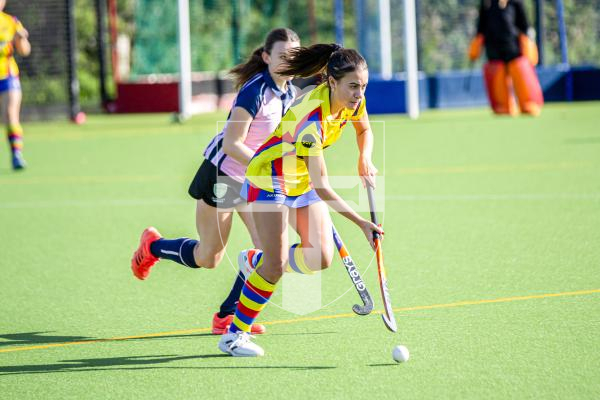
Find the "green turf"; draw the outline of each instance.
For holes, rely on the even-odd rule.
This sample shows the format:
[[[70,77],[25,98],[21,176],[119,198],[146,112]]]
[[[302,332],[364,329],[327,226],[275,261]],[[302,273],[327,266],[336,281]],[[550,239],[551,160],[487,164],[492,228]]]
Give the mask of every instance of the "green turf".
[[[261,321],[289,321],[270,325],[268,334],[257,339],[267,355],[259,359],[235,359],[221,355],[216,347],[218,338],[207,334],[205,329],[233,279],[235,270],[227,260],[215,271],[193,271],[169,262],[160,263],[146,282],[134,280],[128,262],[143,227],[153,224],[166,236],[195,236],[194,204],[185,191],[222,114],[199,116],[182,126],[171,124],[167,115],[121,116],[91,116],[85,126],[56,123],[26,123],[26,157],[31,167],[19,174],[10,171],[7,151],[0,152],[0,398],[228,398],[458,398],[462,399],[517,398],[597,399],[600,388],[600,292],[475,304],[483,300],[600,289],[600,164],[599,103],[549,104],[540,118],[495,118],[486,110],[427,112],[417,122],[398,116],[371,116],[377,140],[375,160],[385,178],[385,257],[400,334],[386,332],[379,316],[355,317],[346,315],[358,298],[351,288],[339,260],[320,276],[323,308],[302,317],[281,309],[281,290],[261,316]],[[335,215],[338,228],[358,264],[380,310],[376,273],[367,243],[350,223]],[[350,128],[339,143],[326,152],[331,175],[353,175],[356,167],[356,145]],[[18,348],[155,333],[162,336],[3,352]],[[251,242],[236,219],[227,255],[232,259]],[[404,344],[412,351],[409,363],[397,365],[390,356],[395,344]],[[341,191],[350,201],[359,199],[356,187]],[[465,300],[471,304],[426,309],[421,306],[452,304]]]

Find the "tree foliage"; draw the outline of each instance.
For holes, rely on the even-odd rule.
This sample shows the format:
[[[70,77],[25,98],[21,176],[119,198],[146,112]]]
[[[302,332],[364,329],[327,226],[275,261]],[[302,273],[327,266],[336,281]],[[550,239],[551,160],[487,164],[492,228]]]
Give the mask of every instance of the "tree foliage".
[[[309,17],[309,0],[190,0],[190,28],[192,39],[192,63],[194,71],[213,71],[226,70],[247,57],[263,40],[269,29],[286,25],[298,33],[304,45],[311,44]],[[176,11],[177,1],[151,0],[118,0],[118,30],[131,38],[133,77],[153,73],[175,73],[178,65]],[[467,67],[466,50],[474,32],[479,0],[417,0],[420,69],[429,73]],[[598,64],[600,60],[600,0],[564,0],[565,18],[567,28],[570,63],[574,65],[585,64]],[[95,0],[76,0],[76,13],[78,64],[82,103],[99,103],[98,78],[99,71],[96,32]],[[379,66],[378,0],[362,0],[366,11],[362,26],[356,26],[356,0],[344,0],[345,18],[345,47],[357,47],[357,33],[362,29],[366,42],[363,51],[372,70],[377,71]],[[48,103],[66,101],[66,89],[58,78],[50,77],[50,69],[61,63],[48,57],[35,60],[36,65],[27,65],[28,60],[19,60],[25,68],[29,76],[24,80],[25,102]],[[545,0],[545,64],[560,63],[560,49],[555,1]],[[335,42],[333,0],[313,0],[317,42]],[[393,61],[395,72],[403,71],[403,0],[391,0]],[[48,12],[40,13],[37,7],[24,7],[19,18],[32,21],[41,29],[58,29],[55,21],[44,19]],[[55,45],[50,42],[51,36],[31,35],[40,43],[32,43],[34,50]],[[534,0],[524,0],[532,26],[534,22]],[[65,0],[43,0],[44,4],[54,2],[62,8]],[[108,70],[110,83],[110,50],[107,50]],[[7,12],[13,0],[8,1]],[[64,52],[57,55],[64,58]]]

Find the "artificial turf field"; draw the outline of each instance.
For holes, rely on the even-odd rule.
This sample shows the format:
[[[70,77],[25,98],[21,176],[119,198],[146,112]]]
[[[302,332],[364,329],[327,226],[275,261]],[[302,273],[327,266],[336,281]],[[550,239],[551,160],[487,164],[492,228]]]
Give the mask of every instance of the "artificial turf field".
[[[400,333],[386,331],[379,315],[354,317],[350,307],[359,300],[336,254],[333,266],[320,275],[323,307],[305,316],[283,310],[280,291],[260,317],[269,331],[256,340],[266,351],[265,357],[253,359],[225,357],[217,348],[218,337],[209,334],[210,320],[232,283],[236,269],[227,259],[215,270],[191,270],[166,260],[158,264],[147,281],[137,281],[130,272],[130,258],[143,228],[154,224],[166,237],[195,236],[194,204],[186,189],[223,114],[197,116],[184,125],[171,124],[167,115],[121,116],[91,116],[83,127],[60,122],[25,124],[27,171],[12,173],[6,148],[0,154],[0,399],[130,398],[324,398],[591,399],[600,397],[600,103],[548,104],[540,118],[494,118],[487,109],[424,113],[417,122],[401,116],[370,116],[376,123],[375,161],[385,180],[384,249],[389,282]],[[372,254],[359,230],[337,215],[334,219],[376,302],[376,311],[382,309]],[[350,127],[339,142],[326,152],[330,175],[354,175],[356,170],[356,147]],[[235,220],[227,255],[232,260],[251,244],[240,220]],[[396,344],[405,344],[412,353],[408,363],[396,364],[390,354]],[[358,199],[357,188],[340,192],[351,200]]]

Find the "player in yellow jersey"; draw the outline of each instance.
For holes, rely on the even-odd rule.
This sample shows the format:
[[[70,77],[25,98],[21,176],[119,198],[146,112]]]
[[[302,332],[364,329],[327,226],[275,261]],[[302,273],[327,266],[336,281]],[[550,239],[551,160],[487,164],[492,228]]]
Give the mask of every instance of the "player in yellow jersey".
[[[310,47],[300,47],[288,50],[278,72],[288,76],[306,77],[325,72],[325,82],[298,99],[287,112],[274,132],[255,153],[247,168],[242,194],[252,206],[252,211],[262,250],[253,249],[242,252],[241,262],[248,264],[254,270],[247,280],[241,294],[233,321],[227,333],[223,335],[219,343],[220,350],[234,356],[261,356],[265,351],[250,340],[250,329],[254,320],[266,305],[285,269],[308,274],[329,267],[333,257],[332,225],[328,206],[357,224],[373,247],[373,232],[383,233],[382,229],[358,214],[333,190],[328,180],[323,151],[338,140],[347,121],[351,121],[356,131],[359,154],[358,159],[358,172],[365,184],[373,185],[377,171],[372,162],[373,136],[366,111],[364,94],[368,81],[367,61],[356,51],[333,44],[318,44]],[[288,246],[287,223],[295,227],[301,239],[300,243]]]
[[[12,165],[15,170],[23,169],[26,165],[22,155],[23,141],[22,137],[23,133],[19,118],[21,101],[22,96],[19,78],[19,71],[13,55],[15,51],[22,56],[28,56],[31,50],[30,44],[28,40],[28,32],[17,18],[3,12],[7,0],[0,0],[0,97],[4,116],[5,115],[7,127],[7,135],[12,154]]]
[[[230,72],[239,90],[223,130],[215,136],[204,151],[204,160],[189,187],[189,194],[197,200],[196,215],[196,224],[200,241],[190,238],[163,238],[153,226],[143,230],[139,246],[131,259],[131,268],[137,278],[143,280],[148,277],[154,265],[160,260],[171,260],[189,268],[213,269],[220,263],[225,253],[234,217],[236,211],[248,229],[254,246],[260,247],[252,218],[245,201],[240,196],[240,190],[244,181],[246,167],[256,150],[279,124],[285,112],[291,106],[296,95],[296,90],[289,78],[275,73],[286,50],[300,45],[298,35],[288,28],[276,28],[267,34],[264,44],[254,51],[247,61],[234,67]],[[244,269],[239,271],[231,290],[217,313],[213,314],[212,333],[221,335],[226,332],[233,318],[239,296],[249,272]],[[264,325],[253,324],[252,334],[265,333]]]

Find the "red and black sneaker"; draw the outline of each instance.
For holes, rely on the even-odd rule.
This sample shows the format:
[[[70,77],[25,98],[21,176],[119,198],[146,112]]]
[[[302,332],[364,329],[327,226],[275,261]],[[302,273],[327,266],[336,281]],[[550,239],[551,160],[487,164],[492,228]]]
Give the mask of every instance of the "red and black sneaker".
[[[159,259],[152,254],[150,250],[151,244],[162,237],[155,227],[148,227],[143,232],[140,239],[140,243],[138,248],[133,255],[131,262],[131,268],[135,277],[141,280],[146,279],[149,275],[150,269]]]
[[[212,326],[212,333],[216,335],[221,335],[227,333],[228,329],[232,322],[234,317],[233,315],[229,315],[223,318],[219,318],[218,313],[215,313],[213,317]],[[251,334],[264,334],[266,331],[266,327],[261,324],[253,324],[251,327]]]

